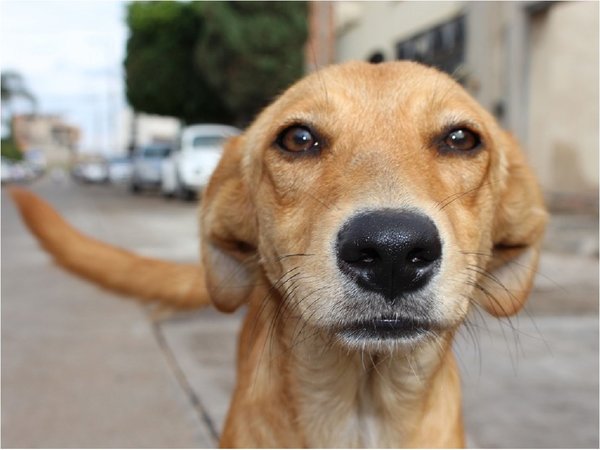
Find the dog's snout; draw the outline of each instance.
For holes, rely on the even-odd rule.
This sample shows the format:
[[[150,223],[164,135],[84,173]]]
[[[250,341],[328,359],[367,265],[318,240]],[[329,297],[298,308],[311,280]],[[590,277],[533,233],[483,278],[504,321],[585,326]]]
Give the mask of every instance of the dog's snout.
[[[413,212],[384,209],[360,214],[354,217],[341,228],[337,238],[337,259],[340,270],[354,280],[357,284],[365,289],[379,293],[389,300],[393,300],[403,293],[417,290],[427,284],[437,270],[442,253],[442,246],[436,226],[428,217]]]

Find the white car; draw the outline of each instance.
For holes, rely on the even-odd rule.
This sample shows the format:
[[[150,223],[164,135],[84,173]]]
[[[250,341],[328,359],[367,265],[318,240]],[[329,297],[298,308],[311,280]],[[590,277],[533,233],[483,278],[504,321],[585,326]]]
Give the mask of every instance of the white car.
[[[221,156],[225,140],[241,133],[239,129],[227,125],[204,124],[188,126],[182,130],[178,151],[174,152],[162,162],[161,168],[162,172],[161,191],[166,196],[178,196],[185,199],[191,199],[204,188],[217,165]]]
[[[83,181],[90,183],[105,183],[108,179],[108,167],[104,161],[90,161],[82,164],[81,169],[81,177]]]

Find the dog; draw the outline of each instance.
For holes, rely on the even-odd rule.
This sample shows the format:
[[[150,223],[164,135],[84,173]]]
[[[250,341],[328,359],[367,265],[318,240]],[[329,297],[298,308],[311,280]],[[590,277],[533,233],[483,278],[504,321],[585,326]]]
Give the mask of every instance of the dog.
[[[356,61],[327,67],[300,80],[261,112],[244,133],[227,141],[221,161],[202,196],[200,214],[201,265],[197,266],[153,260],[98,242],[75,231],[45,203],[25,190],[15,189],[11,192],[27,224],[57,262],[73,272],[114,291],[183,308],[212,305],[222,312],[231,312],[246,304],[247,312],[239,340],[236,385],[220,444],[224,447],[464,447],[459,374],[451,348],[452,339],[470,309],[476,306],[499,318],[516,314],[522,307],[532,286],[547,216],[540,189],[514,138],[457,83],[441,71],[412,62],[399,61],[375,65]]]

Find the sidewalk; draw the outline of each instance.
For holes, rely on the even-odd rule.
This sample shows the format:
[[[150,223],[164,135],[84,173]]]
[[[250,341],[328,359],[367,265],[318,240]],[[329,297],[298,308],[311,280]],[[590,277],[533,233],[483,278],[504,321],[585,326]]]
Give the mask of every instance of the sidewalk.
[[[63,447],[67,448],[108,447],[178,447],[187,448],[213,446],[209,432],[197,418],[165,357],[146,314],[137,304],[119,299],[63,272],[56,267],[43,271],[50,261],[40,252],[36,256],[2,269],[2,447]],[[20,240],[22,246],[36,245],[25,236],[5,236],[3,224],[2,254],[7,255],[9,246]],[[24,284],[23,271],[31,274]]]
[[[2,189],[2,444],[3,448],[171,448],[214,447],[215,442],[177,379],[146,311],[135,302],[124,300],[70,275],[54,265],[22,225],[6,192]],[[143,249],[141,244],[152,247],[152,239],[139,242],[129,236],[127,228],[114,229],[109,226],[109,207],[115,202],[107,195],[106,202],[70,194],[70,189],[54,189],[43,193],[84,230],[101,238],[117,240]],[[193,211],[184,211],[180,218],[184,224],[188,215],[193,228]],[[129,214],[113,217],[115,226],[119,227]],[[178,211],[170,211],[171,218],[177,218]],[[127,204],[122,209],[135,210]],[[153,235],[150,225],[148,235]]]

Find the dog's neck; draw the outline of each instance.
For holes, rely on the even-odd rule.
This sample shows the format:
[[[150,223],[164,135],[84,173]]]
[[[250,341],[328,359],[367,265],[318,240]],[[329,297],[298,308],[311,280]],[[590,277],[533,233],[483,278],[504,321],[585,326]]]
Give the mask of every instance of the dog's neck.
[[[441,336],[438,341],[421,345],[408,352],[371,353],[349,350],[323,336],[305,324],[295,323],[293,318],[279,313],[275,304],[264,305],[264,301],[251,304],[240,341],[240,380],[249,379],[235,392],[234,403],[247,404],[253,427],[228,420],[222,445],[252,446],[255,437],[263,444],[271,440],[274,447],[454,447],[463,446],[459,381],[452,353],[449,349],[450,336]],[[245,346],[249,342],[254,343],[252,348]],[[286,431],[278,433],[273,427]]]
[[[452,355],[448,350],[448,339],[440,338],[439,342],[431,342],[408,351],[372,352],[349,351],[338,344],[328,344],[327,340],[316,337],[294,346],[289,356],[294,372],[289,389],[294,392],[293,397],[299,398],[298,419],[312,433],[306,445],[325,447],[341,446],[348,447],[409,447],[458,445],[438,440],[443,435],[456,436],[452,431],[427,429],[428,416],[432,414],[442,414],[447,417],[447,423],[454,426],[453,421],[460,420],[460,398],[448,398],[447,394],[456,395],[457,391],[446,389],[449,383],[457,383],[458,379]]]

